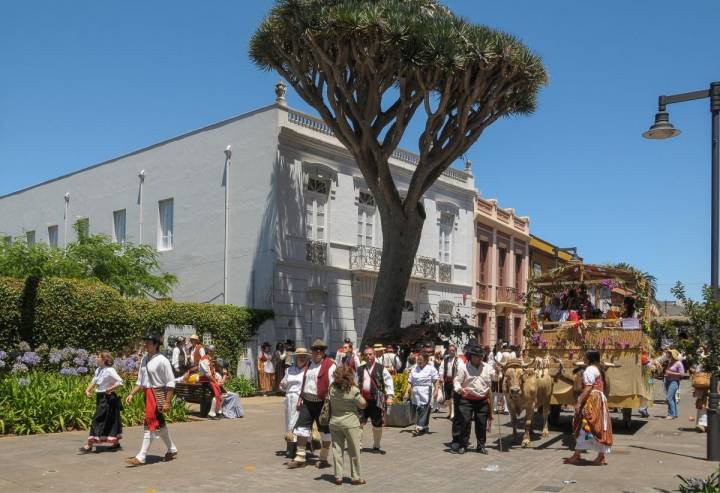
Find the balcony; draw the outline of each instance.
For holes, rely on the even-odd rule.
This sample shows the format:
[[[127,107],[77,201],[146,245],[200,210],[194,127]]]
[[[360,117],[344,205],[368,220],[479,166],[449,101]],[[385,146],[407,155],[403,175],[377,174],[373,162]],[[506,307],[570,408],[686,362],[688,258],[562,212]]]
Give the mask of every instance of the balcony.
[[[498,286],[496,289],[496,303],[502,304],[523,305],[523,294],[519,292],[515,288],[511,287],[502,287]]]
[[[482,301],[490,301],[491,286],[486,284],[480,283],[476,283],[477,291],[477,300]]]
[[[318,265],[327,265],[327,257],[328,247],[327,243],[320,241],[306,240],[306,260],[311,263]]]
[[[356,271],[364,271],[379,272],[382,254],[382,248],[364,246],[362,245],[350,248],[350,269]],[[434,258],[419,256],[416,257],[412,268],[411,277],[428,280],[436,280],[438,263]],[[451,275],[446,282],[451,282]]]
[[[449,283],[452,282],[452,265],[443,263],[438,263],[438,278],[439,282]]]

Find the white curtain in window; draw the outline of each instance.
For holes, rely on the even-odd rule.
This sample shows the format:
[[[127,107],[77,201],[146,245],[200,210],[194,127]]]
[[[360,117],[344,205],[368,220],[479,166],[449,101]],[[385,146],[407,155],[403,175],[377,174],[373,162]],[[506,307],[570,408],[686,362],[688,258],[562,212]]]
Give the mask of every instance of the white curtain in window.
[[[451,256],[452,234],[454,223],[454,217],[449,214],[443,213],[440,220],[439,239],[439,254],[438,259],[440,262],[449,264],[451,261]]]
[[[125,209],[113,212],[114,227],[114,238],[117,243],[124,243],[126,240],[126,211]]]
[[[310,240],[322,242],[326,241],[326,201],[324,197],[311,195],[311,196],[306,197],[306,237]]]
[[[48,242],[51,247],[57,247],[58,245],[58,225],[48,226]]]
[[[374,228],[375,208],[365,205],[358,205],[357,246],[373,246],[374,232]]]
[[[168,250],[173,248],[173,199],[167,199],[159,202],[160,235],[159,240],[159,244],[158,246],[160,250]]]

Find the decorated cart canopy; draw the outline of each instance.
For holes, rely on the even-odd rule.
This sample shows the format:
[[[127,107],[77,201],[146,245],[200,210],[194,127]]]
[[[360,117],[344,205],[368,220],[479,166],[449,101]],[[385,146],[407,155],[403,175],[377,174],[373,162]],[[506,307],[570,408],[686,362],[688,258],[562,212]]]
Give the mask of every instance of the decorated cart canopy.
[[[526,302],[527,311],[526,346],[529,356],[551,356],[555,358],[553,404],[574,404],[573,382],[576,377],[573,373],[574,363],[582,359],[585,351],[592,348],[600,351],[603,361],[615,363],[615,367],[608,369],[609,403],[612,407],[636,408],[647,404],[652,397],[651,377],[647,364],[650,341],[646,334],[651,314],[649,301],[652,293],[652,282],[648,275],[631,268],[621,268],[602,265],[570,264],[530,280]]]

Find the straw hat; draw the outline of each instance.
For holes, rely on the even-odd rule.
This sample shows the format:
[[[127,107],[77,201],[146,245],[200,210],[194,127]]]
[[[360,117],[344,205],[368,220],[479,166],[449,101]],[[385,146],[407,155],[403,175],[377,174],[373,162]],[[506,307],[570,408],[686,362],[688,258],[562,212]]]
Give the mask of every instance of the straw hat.
[[[310,354],[307,349],[303,347],[298,347],[300,348],[296,348],[295,353],[294,351],[293,356],[297,357],[298,356],[309,356]]]
[[[671,356],[674,360],[679,361],[681,360],[681,356],[678,350],[676,349],[671,349],[667,351]]]
[[[195,334],[194,334],[189,337],[189,340],[194,340],[199,342],[200,341],[199,337]]]
[[[313,343],[311,347],[311,349],[327,349],[327,345],[324,341],[320,339],[316,339]]]
[[[381,344],[374,344],[373,346],[373,350],[377,352],[380,351],[384,351],[386,347]]]

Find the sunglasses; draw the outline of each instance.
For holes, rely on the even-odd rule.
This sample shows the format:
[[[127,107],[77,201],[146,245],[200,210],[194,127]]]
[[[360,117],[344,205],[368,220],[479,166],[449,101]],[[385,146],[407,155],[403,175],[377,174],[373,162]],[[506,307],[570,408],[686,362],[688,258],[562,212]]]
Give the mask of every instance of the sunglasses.
[[[311,348],[311,351],[314,352],[322,352],[326,349],[322,348]]]

